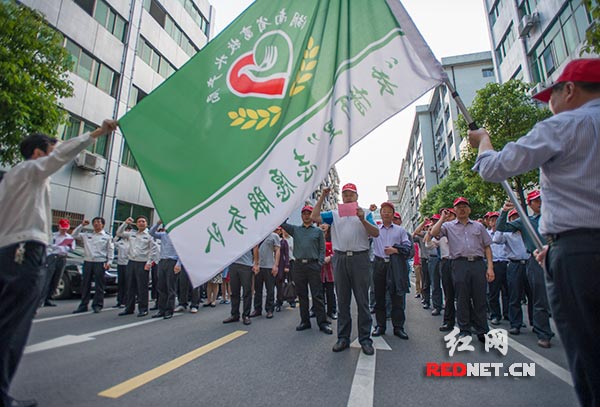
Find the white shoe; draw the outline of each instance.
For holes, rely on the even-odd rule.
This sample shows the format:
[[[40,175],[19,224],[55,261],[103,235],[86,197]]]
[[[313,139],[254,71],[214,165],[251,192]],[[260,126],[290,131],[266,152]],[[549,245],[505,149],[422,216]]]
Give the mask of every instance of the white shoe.
[[[198,312],[198,308],[196,307],[191,307],[190,312],[191,313],[196,313]]]
[[[182,312],[187,308],[182,305],[177,305],[179,306],[175,307],[174,312]]]

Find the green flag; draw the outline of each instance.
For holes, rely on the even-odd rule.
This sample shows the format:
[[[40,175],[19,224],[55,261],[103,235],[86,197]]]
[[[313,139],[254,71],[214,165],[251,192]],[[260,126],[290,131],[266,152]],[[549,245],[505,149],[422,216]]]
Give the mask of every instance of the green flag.
[[[120,120],[120,125],[158,211],[195,286],[203,283],[259,242],[308,197],[324,178],[333,164],[346,155],[353,144],[443,80],[443,71],[399,2],[395,0],[258,0],[225,30],[156,90],[144,99]]]

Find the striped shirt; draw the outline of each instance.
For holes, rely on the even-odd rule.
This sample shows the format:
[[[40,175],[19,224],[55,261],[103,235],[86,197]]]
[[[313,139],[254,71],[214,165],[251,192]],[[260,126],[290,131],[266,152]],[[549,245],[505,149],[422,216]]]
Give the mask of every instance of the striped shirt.
[[[600,161],[600,98],[596,98],[576,109],[560,113],[535,125],[529,133],[515,142],[508,143],[501,152],[485,151],[480,154],[473,168],[487,181],[498,182],[541,166],[540,180],[541,192],[543,201],[542,214],[539,230],[541,234],[553,234],[579,228],[600,228]]]

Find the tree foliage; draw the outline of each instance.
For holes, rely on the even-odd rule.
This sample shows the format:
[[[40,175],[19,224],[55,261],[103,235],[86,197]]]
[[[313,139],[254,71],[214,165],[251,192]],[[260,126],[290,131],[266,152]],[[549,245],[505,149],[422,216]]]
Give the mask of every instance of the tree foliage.
[[[550,116],[551,112],[546,108],[539,108],[528,95],[531,85],[518,80],[512,80],[503,84],[489,83],[483,89],[479,90],[469,110],[474,120],[478,126],[486,128],[489,133],[495,150],[501,150],[507,143],[516,141],[530,131],[536,123]],[[482,202],[488,202],[488,208],[499,208],[506,198],[506,194],[500,184],[486,182],[471,170],[477,157],[477,151],[469,146],[467,151],[459,165],[468,182],[464,196]],[[524,190],[535,187],[539,184],[539,169],[516,176],[508,180],[511,186],[521,200],[521,204],[525,207]],[[457,123],[461,133],[466,136],[467,124],[462,116]]]
[[[586,32],[586,40],[582,49],[582,54],[587,52],[588,53],[600,54],[600,1],[596,0],[584,0],[585,7],[592,18],[592,23]]]
[[[61,34],[47,25],[39,13],[28,8],[11,2],[0,1],[0,162],[6,164],[15,164],[21,158],[17,147],[23,137],[32,132],[43,132],[52,134],[64,118],[64,112],[58,102],[59,98],[72,96],[72,85],[67,79],[67,72],[72,64],[68,51],[62,47],[63,39]]]

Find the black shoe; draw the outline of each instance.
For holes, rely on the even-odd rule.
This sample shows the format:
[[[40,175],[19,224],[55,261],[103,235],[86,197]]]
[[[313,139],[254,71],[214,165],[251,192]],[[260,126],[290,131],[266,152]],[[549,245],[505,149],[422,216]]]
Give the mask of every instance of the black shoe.
[[[102,308],[103,307],[92,307],[93,311],[93,313],[100,313]]]
[[[165,317],[165,314],[161,312],[159,312],[155,314],[150,318],[161,318]]]
[[[458,338],[459,340],[464,337],[470,337],[472,335],[470,331],[460,331],[459,335],[458,333]]]
[[[222,323],[226,324],[229,323],[237,322],[241,319],[240,318],[235,316],[231,316],[222,321]]]
[[[440,314],[440,310],[438,309],[434,309],[431,314],[433,316],[439,316]]]
[[[331,350],[334,352],[340,352],[348,348],[350,344],[349,343],[347,340],[342,339],[338,339],[338,340]]]
[[[37,407],[38,405],[37,401],[34,399],[26,400],[22,400],[10,399],[9,402],[10,403],[5,406],[8,407]]]
[[[275,308],[276,313],[277,312],[280,312],[281,310],[281,306],[277,305]]]
[[[51,301],[50,300],[46,300],[43,305],[45,306],[43,307],[56,307],[57,305]]]
[[[421,294],[417,294],[416,293],[415,298],[421,298]]]
[[[424,303],[423,305],[423,309],[428,309],[430,308],[430,304],[428,303]]]
[[[169,319],[173,318],[173,313],[171,312],[166,312],[164,315],[163,319]]]
[[[494,318],[489,322],[493,325],[500,325],[500,320],[498,318]]]
[[[477,337],[480,342],[485,343],[485,334],[477,334]]]
[[[311,325],[310,323],[302,322],[296,327],[296,331],[301,331],[309,329],[311,329]]]
[[[328,335],[331,335],[333,332],[331,326],[328,324],[325,323],[320,326],[320,331]]]
[[[156,303],[153,307],[149,308],[150,311],[158,310],[158,306]]]
[[[269,319],[273,318],[273,313],[272,311],[268,311],[266,314],[266,318]]]
[[[249,315],[250,319],[251,318],[257,317],[262,315],[262,311],[258,311],[254,310],[255,311],[252,311]]]
[[[372,308],[371,310],[370,308],[370,313],[373,314],[377,313],[376,312],[374,308]]]
[[[86,307],[80,307],[78,308],[71,313],[75,314],[88,312],[88,308]]]
[[[249,325],[251,324],[251,320],[250,318],[246,316],[247,317],[243,317],[243,324],[245,325]]]
[[[362,350],[365,355],[369,355],[369,356],[374,354],[374,349],[371,343],[369,342],[364,342],[366,343],[362,343],[361,346]]]
[[[519,335],[520,333],[520,328],[514,327],[513,327],[508,330],[508,332],[509,334],[514,335]]]
[[[294,302],[293,302],[289,303],[289,304],[291,308],[295,308],[296,307],[296,303]]]
[[[382,327],[377,326],[372,333],[372,336],[377,337],[385,334],[385,329]]]
[[[453,330],[454,328],[454,326],[447,323],[444,323],[443,325],[439,327],[439,331],[442,332],[448,332]]]
[[[135,312],[131,311],[132,312],[128,311],[123,311],[119,313],[118,316],[132,315]]]
[[[138,311],[137,317],[143,317],[148,315],[148,311],[140,311],[139,313]]]
[[[327,314],[328,317],[333,320],[337,320],[338,318],[337,313],[333,313],[331,314]]]
[[[404,329],[399,328],[401,329],[394,329],[394,335],[404,340],[408,340],[409,338],[407,334],[404,330]]]

